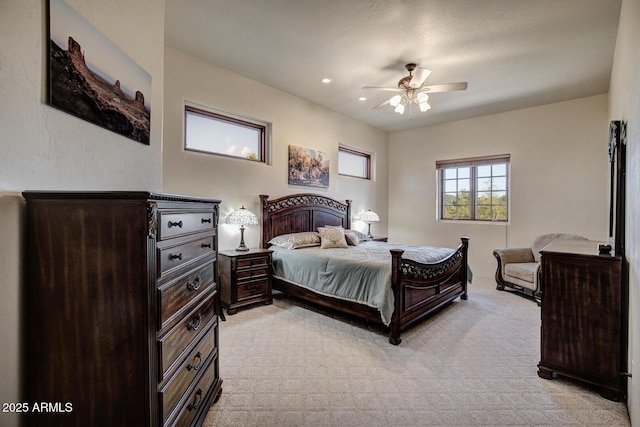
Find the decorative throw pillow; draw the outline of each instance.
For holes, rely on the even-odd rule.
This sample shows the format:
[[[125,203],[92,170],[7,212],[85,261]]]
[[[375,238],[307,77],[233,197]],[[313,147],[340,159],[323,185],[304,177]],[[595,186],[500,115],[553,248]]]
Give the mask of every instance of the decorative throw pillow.
[[[358,245],[360,240],[357,235],[357,234],[349,230],[345,231],[345,238],[347,242],[347,244],[352,246],[356,246]]]
[[[371,240],[366,236],[368,235],[364,233],[357,230],[349,229],[351,230],[346,230],[345,233],[348,232],[354,233],[357,237],[360,243],[361,242]]]
[[[281,235],[272,239],[267,243],[287,249],[295,249],[299,248],[317,246],[321,244],[320,234],[316,232],[303,232],[299,233],[294,233]]]
[[[348,246],[345,237],[344,229],[340,228],[326,227],[319,227],[318,230],[320,234],[321,242],[321,249],[332,248],[348,248]]]

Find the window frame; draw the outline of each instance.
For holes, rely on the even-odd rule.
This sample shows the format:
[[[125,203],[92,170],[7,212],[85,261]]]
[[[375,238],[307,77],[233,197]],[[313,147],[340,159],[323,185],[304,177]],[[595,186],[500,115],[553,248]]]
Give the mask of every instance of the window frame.
[[[345,176],[362,179],[368,180],[372,180],[373,172],[373,155],[365,151],[350,147],[340,144],[338,148],[338,174],[341,176]],[[340,172],[340,154],[341,152],[362,157],[366,162],[366,176],[343,173]]]
[[[511,211],[510,208],[510,154],[501,154],[503,155],[486,156],[478,157],[436,161],[437,187],[437,221],[464,221],[486,223],[509,223]],[[505,164],[506,168],[504,177],[506,181],[504,190],[506,199],[506,219],[485,219],[477,217],[478,199],[478,168],[484,166],[491,166],[498,164]],[[470,202],[469,206],[470,218],[451,218],[445,217],[445,169],[470,168],[469,185]],[[490,177],[494,178],[493,171]],[[456,177],[456,181],[460,179]]]
[[[259,163],[270,164],[268,156],[271,136],[271,124],[267,122],[212,108],[192,103],[184,103],[184,124],[183,147],[186,151],[230,158],[251,161]],[[189,114],[197,115],[209,119],[224,123],[259,131],[258,142],[257,158],[255,159],[214,151],[192,148],[187,146],[187,119]]]

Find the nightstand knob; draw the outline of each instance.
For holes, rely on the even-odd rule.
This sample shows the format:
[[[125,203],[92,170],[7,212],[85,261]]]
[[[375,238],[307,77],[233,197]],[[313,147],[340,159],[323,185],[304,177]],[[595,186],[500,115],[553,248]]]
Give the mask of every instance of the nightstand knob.
[[[170,254],[169,257],[170,260],[176,260],[174,259],[182,260],[182,253],[178,253],[180,254]]]
[[[211,218],[202,218],[201,221],[201,223],[210,223],[212,222]]]
[[[169,221],[168,224],[168,228],[172,228],[172,227],[176,226],[182,229],[183,223],[182,221],[175,222]]]

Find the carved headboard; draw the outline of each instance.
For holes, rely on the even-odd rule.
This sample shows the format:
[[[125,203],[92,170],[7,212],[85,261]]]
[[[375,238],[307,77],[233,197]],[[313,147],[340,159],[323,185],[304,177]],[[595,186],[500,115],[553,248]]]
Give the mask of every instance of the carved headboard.
[[[260,195],[261,205],[261,247],[268,247],[268,242],[274,237],[284,234],[311,231],[317,231],[318,227],[329,225],[341,225],[346,229],[350,228],[351,210],[351,199],[343,203],[325,196],[307,193],[288,195],[274,200],[268,200],[269,195]]]

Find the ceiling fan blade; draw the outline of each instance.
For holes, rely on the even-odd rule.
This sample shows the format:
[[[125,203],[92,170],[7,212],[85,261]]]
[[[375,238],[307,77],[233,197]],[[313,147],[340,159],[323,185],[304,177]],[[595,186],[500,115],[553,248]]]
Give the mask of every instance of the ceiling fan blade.
[[[390,103],[390,99],[387,100],[373,107],[373,109],[378,109],[383,107],[389,104]]]
[[[412,88],[417,88],[421,87],[431,72],[431,70],[426,68],[420,67],[416,67],[413,72],[413,76],[408,85]]]
[[[361,88],[364,89],[372,89],[388,91],[397,92],[401,92],[402,90],[396,87],[397,88],[385,87],[379,87],[369,86],[365,86]]]
[[[427,93],[445,92],[450,91],[466,90],[468,86],[468,82],[460,82],[456,83],[451,83],[435,85],[427,86],[424,87],[420,90]]]

